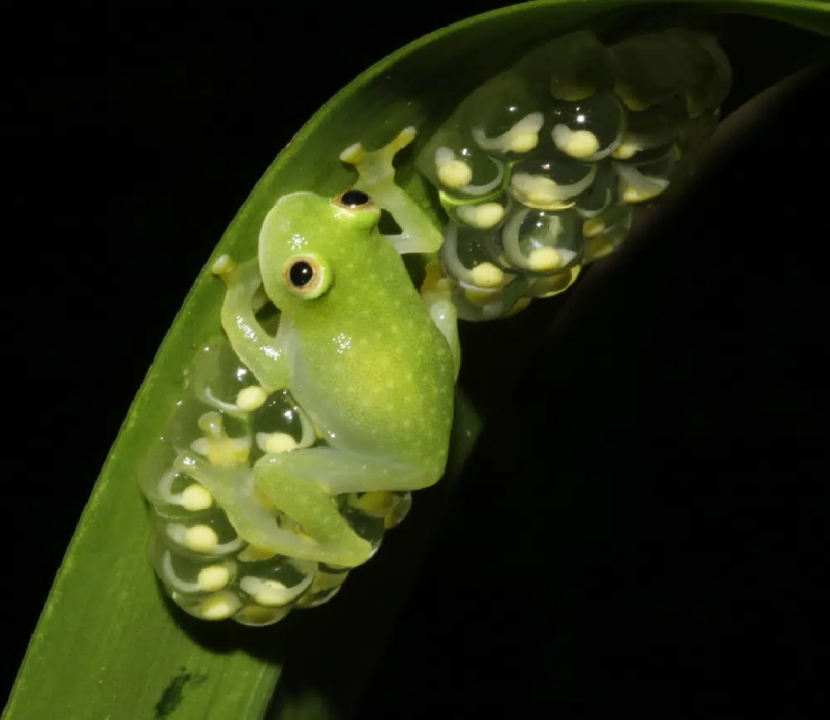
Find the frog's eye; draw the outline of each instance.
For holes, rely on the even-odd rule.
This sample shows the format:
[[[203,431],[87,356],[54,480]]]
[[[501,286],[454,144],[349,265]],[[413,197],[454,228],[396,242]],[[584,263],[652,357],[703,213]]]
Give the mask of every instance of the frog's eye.
[[[374,204],[370,196],[361,190],[351,189],[335,197],[334,203],[341,207],[352,210],[366,210],[374,208]]]
[[[332,271],[319,258],[313,255],[301,255],[290,258],[283,267],[282,276],[283,282],[288,291],[295,295],[304,299],[313,299],[321,296],[331,287]]]

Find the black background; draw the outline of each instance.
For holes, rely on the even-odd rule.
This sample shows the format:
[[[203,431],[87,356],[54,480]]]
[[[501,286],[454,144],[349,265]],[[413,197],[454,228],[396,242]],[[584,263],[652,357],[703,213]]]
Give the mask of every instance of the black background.
[[[728,152],[713,175],[649,240],[570,311],[573,321],[533,340],[542,346],[474,454],[461,494],[367,700],[366,716],[395,717],[489,710],[519,716],[524,709],[659,710],[674,714],[695,707],[731,712],[758,703],[784,703],[793,712],[824,703],[826,647],[818,632],[827,604],[826,536],[828,461],[826,275],[828,134],[821,94],[829,88],[825,75]],[[315,7],[209,10],[179,16],[148,10],[45,12],[6,21],[3,127],[6,388],[5,513],[12,520],[6,538],[4,680],[8,689],[72,531],[117,431],[172,318],[218,238],[274,156],[321,104],[373,62],[424,33],[499,3],[414,7],[381,15],[350,2],[327,12]]]

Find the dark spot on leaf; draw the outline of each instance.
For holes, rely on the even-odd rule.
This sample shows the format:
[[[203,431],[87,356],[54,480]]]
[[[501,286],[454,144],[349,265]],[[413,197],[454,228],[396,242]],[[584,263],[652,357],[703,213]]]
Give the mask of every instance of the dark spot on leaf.
[[[155,707],[155,720],[161,720],[169,716],[182,702],[184,695],[184,689],[188,682],[192,682],[193,687],[197,687],[206,680],[206,676],[202,675],[193,675],[185,671],[185,668],[181,668],[180,674],[173,678],[169,684],[162,693],[160,698]]]

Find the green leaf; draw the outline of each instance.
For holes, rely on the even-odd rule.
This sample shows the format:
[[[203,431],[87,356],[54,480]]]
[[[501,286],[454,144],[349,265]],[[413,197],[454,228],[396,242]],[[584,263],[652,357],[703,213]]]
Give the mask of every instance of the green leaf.
[[[528,45],[587,24],[632,31],[652,13],[651,2],[608,0],[601,2],[537,2],[509,7],[461,22],[420,39],[378,63],[330,100],[303,128],[260,180],[205,266],[169,332],[137,396],[87,505],[43,612],[3,717],[12,720],[53,717],[110,719],[133,718],[263,718],[279,679],[278,708],[285,717],[322,717],[352,709],[410,584],[449,491],[447,483],[416,496],[416,514],[392,534],[382,552],[348,582],[366,591],[346,593],[324,609],[292,614],[289,621],[269,629],[251,630],[228,623],[213,625],[185,618],[162,599],[145,554],[150,525],[138,488],[135,470],[174,410],[169,399],[179,395],[191,350],[216,334],[223,289],[207,268],[223,252],[242,259],[253,255],[260,224],[277,197],[304,188],[331,195],[347,186],[353,176],[336,160],[340,150],[358,140],[372,146],[387,141],[405,125],[417,125],[422,141],[466,92],[519,56]],[[690,12],[694,20],[713,12],[724,29],[726,50],[744,71],[731,101],[735,106],[809,59],[802,35],[787,25],[830,36],[830,7],[820,1],[746,0],[700,2],[661,4],[661,18],[668,12]],[[486,412],[498,405],[499,395],[490,389],[492,372],[484,359],[483,346],[493,347],[493,330],[484,339],[471,328],[465,342],[465,382],[476,405]],[[531,349],[529,341],[556,306],[537,303],[534,309],[497,329],[506,345],[525,349],[497,358],[500,373],[518,372]],[[450,474],[458,474],[477,431],[475,414],[461,405]],[[406,162],[399,175],[408,191],[425,202],[429,197],[425,184]],[[757,38],[774,35],[776,53],[757,53]],[[786,23],[776,26],[750,21],[743,15],[754,15]]]

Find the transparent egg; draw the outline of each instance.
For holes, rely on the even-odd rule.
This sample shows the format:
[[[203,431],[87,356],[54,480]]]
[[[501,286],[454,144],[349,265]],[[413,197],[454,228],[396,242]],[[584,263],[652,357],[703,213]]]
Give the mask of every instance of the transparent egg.
[[[445,202],[444,207],[451,221],[461,226],[465,226],[479,230],[487,231],[501,224],[505,217],[510,212],[512,201],[511,197],[504,192],[500,195],[485,202],[458,204]]]
[[[583,263],[587,264],[604,257],[615,251],[628,237],[633,219],[633,208],[629,205],[622,202],[609,208],[599,215],[583,222]]]
[[[246,545],[230,524],[224,511],[214,506],[212,510],[205,515],[194,519],[170,520],[157,516],[157,531],[164,545],[173,552],[197,561],[218,558],[229,558]]]
[[[595,175],[590,187],[575,199],[574,209],[581,217],[587,219],[596,216],[617,202],[617,177],[613,170],[610,159],[605,159],[595,164]]]
[[[549,160],[528,160],[517,163],[513,169],[508,190],[514,199],[527,207],[544,210],[560,210],[573,206],[579,196],[590,188],[596,173],[595,165],[577,162],[568,158],[554,158]]]
[[[658,152],[673,144],[688,121],[683,100],[676,98],[666,103],[652,106],[645,110],[638,112],[626,110],[626,128],[621,142],[613,152],[612,157],[617,160],[628,161],[644,151],[657,149]]]
[[[251,442],[249,427],[244,414],[235,412],[231,414],[214,410],[202,400],[187,398],[178,403],[168,426],[165,438],[175,450],[187,453],[194,452],[205,456],[211,453],[216,462],[228,462],[232,464],[247,464]]]
[[[592,31],[578,31],[560,37],[533,50],[514,66],[514,72],[523,76],[529,84],[544,86],[549,96],[557,100],[568,102],[583,100],[593,95],[610,90],[614,84],[609,52]]]
[[[219,591],[232,587],[236,580],[237,572],[237,564],[231,559],[197,559],[172,552],[163,542],[153,542],[152,562],[158,576],[170,595],[174,592],[191,597],[202,598]]]
[[[186,473],[171,467],[165,472],[157,476],[153,489],[156,500],[154,509],[159,516],[169,520],[185,520],[189,522],[195,522],[213,510],[215,503],[212,493],[201,484],[195,481]]]
[[[263,607],[256,605],[248,605],[239,610],[233,617],[235,621],[243,625],[254,627],[261,627],[271,625],[281,620],[288,615],[292,608],[291,606],[280,608]]]
[[[680,29],[673,29],[657,33],[642,34],[627,39],[611,47],[615,77],[615,91],[630,110],[641,111],[651,106],[663,104],[677,97],[683,98],[688,116],[693,118],[720,105],[727,93],[731,82],[731,73],[727,58],[711,38]]]
[[[191,442],[187,450],[206,459],[213,468],[238,468],[250,466],[252,442],[248,425],[243,418],[233,417],[211,410],[198,416],[196,426],[202,435]]]
[[[496,246],[492,239],[499,233],[497,228],[486,231],[450,223],[445,227],[445,240],[439,253],[447,275],[463,285],[471,287],[493,290],[503,286],[511,279],[503,270],[501,260],[492,253]]]
[[[145,498],[151,503],[154,512],[161,513],[171,517],[184,517],[188,514],[181,505],[181,492],[188,481],[177,477],[177,473],[172,467],[176,457],[176,451],[162,438],[155,438],[145,452],[143,460],[138,469],[138,477],[141,490]]]
[[[370,543],[372,549],[376,550],[380,545],[383,539],[386,528],[384,521],[384,516],[377,516],[367,513],[348,502],[347,496],[340,502],[340,513],[347,521],[354,532],[365,540]]]
[[[529,303],[527,288],[529,283],[525,278],[517,276],[503,288],[494,290],[488,290],[459,286],[453,292],[453,301],[457,309],[458,317],[463,320],[474,321],[486,321],[509,316],[525,308]]]
[[[620,145],[625,129],[625,115],[622,104],[613,92],[602,92],[584,99],[572,102],[554,101],[549,114],[552,140],[558,150],[568,156],[582,161],[593,162],[608,156]]]
[[[406,518],[410,511],[412,504],[412,496],[411,492],[405,492],[403,493],[395,493],[396,501],[386,514],[384,518],[385,525],[387,530],[395,528]]]
[[[580,273],[582,264],[574,264],[568,270],[546,277],[536,277],[530,280],[526,291],[528,298],[547,298],[560,294],[569,288],[576,280]]]
[[[310,589],[317,569],[316,563],[302,563],[278,555],[271,559],[252,563],[240,562],[238,572],[239,576],[238,585],[241,597],[247,602],[263,607],[284,607],[292,604]]]
[[[503,160],[489,155],[476,144],[472,138],[461,131],[455,122],[444,124],[432,137],[418,157],[418,166],[424,174],[441,192],[443,196],[453,201],[484,201],[501,194],[508,177],[507,168]]]
[[[374,492],[352,493],[348,495],[347,504],[351,507],[369,516],[383,520],[385,529],[388,530],[398,525],[408,513],[412,503],[411,492],[372,491]]]
[[[600,235],[610,229],[622,224],[630,223],[632,215],[632,210],[631,206],[625,203],[618,203],[611,206],[601,213],[591,218],[583,220],[582,225],[582,232],[583,236],[586,240]]]
[[[537,147],[544,120],[543,105],[545,97],[541,92],[533,92],[523,77],[511,72],[506,72],[493,78],[471,94],[459,107],[457,114],[460,123],[471,135],[478,146],[489,154],[508,159],[515,159],[523,156]]]
[[[641,34],[626,39],[610,47],[615,78],[615,91],[629,110],[640,112],[655,104],[663,104],[678,96],[682,96],[685,86],[688,81],[688,73],[684,63],[678,59],[678,47],[667,32]]]
[[[238,594],[230,590],[223,590],[203,598],[195,597],[175,591],[170,592],[171,599],[185,612],[201,620],[218,621],[232,618],[243,607],[243,603]]]
[[[252,415],[251,426],[259,453],[280,453],[311,446],[317,439],[316,433],[310,421],[288,391],[279,391],[272,394],[260,408]]]
[[[621,200],[630,204],[640,204],[652,201],[668,188],[679,156],[677,148],[672,146],[655,157],[650,156],[643,159],[635,158],[628,162],[614,162],[614,169],[619,179],[618,192]]]
[[[236,404],[239,393],[249,386],[256,384],[256,380],[251,372],[241,363],[224,336],[219,336],[209,341],[196,352],[187,373],[187,388],[191,396],[218,410],[236,415],[239,411]]]
[[[689,44],[688,61],[691,67],[690,73],[692,78],[686,93],[687,110],[690,118],[695,119],[720,107],[728,94],[732,81],[732,72],[728,58],[712,37],[701,35],[692,35]]]
[[[513,213],[505,223],[500,234],[501,245],[508,262],[518,270],[547,275],[562,272],[579,261],[582,247],[582,220],[574,210],[548,211],[525,208]]]
[[[331,600],[340,590],[348,575],[348,571],[322,566],[316,574],[308,592],[296,602],[297,608],[311,608],[320,606]]]

